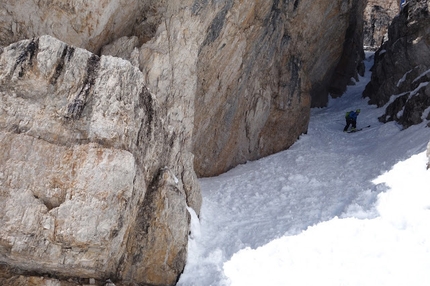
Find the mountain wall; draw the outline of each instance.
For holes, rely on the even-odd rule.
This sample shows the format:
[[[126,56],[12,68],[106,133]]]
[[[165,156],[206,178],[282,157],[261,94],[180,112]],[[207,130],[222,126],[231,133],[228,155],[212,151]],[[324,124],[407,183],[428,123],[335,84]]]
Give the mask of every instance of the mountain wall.
[[[180,0],[63,1],[7,0],[0,3],[0,217],[0,285],[76,285],[90,283],[102,285],[109,279],[120,285],[174,285],[185,265],[189,227],[188,206],[199,213],[202,199],[196,177],[217,175],[239,164],[288,148],[307,128],[311,106],[325,106],[330,94],[341,95],[350,79],[362,71],[362,30],[365,1],[355,0],[319,1],[302,0],[288,1]]]
[[[379,118],[381,122],[398,121],[404,128],[430,120],[430,41],[430,4],[426,1],[410,0],[403,8],[399,16],[395,18],[389,28],[389,39],[375,54],[375,63],[372,74],[371,82],[367,86],[362,96],[370,98],[369,103],[385,108],[385,114]]]
[[[395,16],[399,15],[400,9],[400,1],[396,0],[368,0],[366,7],[364,11],[364,40],[363,45],[368,49],[377,50],[388,38],[388,28]]]
[[[193,139],[194,168],[199,177],[217,175],[241,163],[260,158],[287,148],[307,129],[310,106],[326,106],[329,92],[342,94],[351,77],[357,77],[363,56],[362,47],[362,21],[363,1],[322,1],[317,3],[309,1],[230,1],[211,3],[207,1],[183,2],[178,7],[170,2],[158,10],[167,11],[163,25],[159,26],[154,38],[144,44],[130,56],[145,74],[148,88],[162,98],[180,97],[191,98],[189,105],[194,110]],[[188,113],[182,109],[178,113]]]
[[[9,0],[0,2],[0,46],[6,46],[19,40],[28,39],[46,34],[51,35],[71,45],[83,48],[95,53],[98,53],[100,49],[111,41],[122,36],[127,36],[135,33],[133,30],[137,20],[144,15],[143,11],[146,7],[135,0],[130,0],[108,1],[104,0],[98,1],[88,1],[82,0],[72,1],[52,0],[46,1],[24,0]]]

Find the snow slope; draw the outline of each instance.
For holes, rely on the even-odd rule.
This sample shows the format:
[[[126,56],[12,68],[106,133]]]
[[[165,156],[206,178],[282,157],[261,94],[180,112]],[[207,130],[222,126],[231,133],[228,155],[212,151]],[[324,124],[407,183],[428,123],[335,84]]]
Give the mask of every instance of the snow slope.
[[[424,150],[430,138],[430,129],[423,124],[400,131],[401,127],[392,122],[383,125],[376,119],[383,114],[383,110],[367,104],[367,100],[361,98],[361,94],[370,77],[370,71],[355,86],[351,86],[342,98],[331,100],[327,108],[312,109],[308,133],[302,136],[290,149],[254,162],[249,162],[217,177],[201,179],[203,202],[200,221],[193,215],[188,261],[185,270],[178,283],[183,286],[264,285],[430,285],[430,171],[425,168],[426,161]],[[343,133],[344,115],[348,110],[361,108],[357,127],[372,126],[356,133]],[[369,59],[366,64],[368,69],[373,64]]]

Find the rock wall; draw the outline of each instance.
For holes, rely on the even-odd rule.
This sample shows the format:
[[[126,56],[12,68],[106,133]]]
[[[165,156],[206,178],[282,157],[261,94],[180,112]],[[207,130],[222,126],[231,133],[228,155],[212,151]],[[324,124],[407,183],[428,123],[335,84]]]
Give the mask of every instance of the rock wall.
[[[0,157],[0,262],[28,273],[48,274],[64,278],[72,277],[119,280],[160,285],[174,284],[185,265],[189,224],[187,204],[200,210],[199,189],[186,162],[188,153],[180,144],[178,132],[162,123],[165,111],[161,109],[156,99],[145,87],[142,73],[125,60],[105,56],[99,57],[87,51],[67,45],[49,36],[18,42],[2,49],[0,56],[0,144],[3,148]]]
[[[195,170],[199,176],[211,176],[219,174],[239,164],[283,150],[293,144],[300,134],[307,131],[310,106],[326,106],[329,92],[339,97],[344,91],[351,78],[363,71],[362,32],[364,1],[340,1],[315,3],[311,1],[225,1],[214,3],[207,1],[158,2],[156,9],[165,14],[153,38],[137,49],[133,49],[133,38],[123,38],[111,44],[104,52],[129,59],[143,71],[147,86],[172,109],[172,116],[189,113],[190,109],[194,111],[194,122],[189,122],[193,127],[193,147]],[[185,105],[179,105],[174,101],[182,97]],[[125,56],[124,50],[134,50]]]
[[[398,15],[400,11],[400,0],[368,0],[364,13],[364,46],[368,49],[375,50],[379,48],[388,38],[388,28],[392,21],[394,17]]]
[[[169,2],[164,25],[160,26],[156,36],[140,48],[138,62],[145,75],[148,87],[161,97],[168,98],[173,94],[177,97],[187,97],[192,93],[192,104],[194,110],[193,147],[195,170],[199,176],[211,176],[219,174],[239,164],[283,150],[293,144],[300,134],[306,132],[311,106],[324,106],[328,100],[329,89],[335,85],[344,90],[350,78],[357,75],[357,67],[361,61],[362,52],[360,24],[362,20],[363,1],[336,1],[316,3],[312,1],[230,1],[211,3],[207,1],[195,1],[192,6],[185,2],[179,8]],[[355,39],[354,44],[344,46],[345,39]]]
[[[380,117],[380,121],[385,122],[394,120],[406,127],[423,122],[423,120],[430,120],[429,108],[430,104],[430,19],[429,11],[430,4],[426,1],[408,1],[399,16],[395,18],[389,29],[389,39],[375,54],[375,63],[373,70],[371,82],[366,87],[363,96],[369,97],[369,104],[375,104],[379,107],[386,106],[385,114]]]
[[[71,1],[51,0],[47,1],[25,0],[6,0],[0,2],[0,46],[6,46],[19,40],[31,38],[46,34],[51,35],[59,39],[72,45],[86,49],[93,52],[98,53],[100,49],[111,41],[122,36],[128,36],[137,32],[133,31],[136,22],[145,15],[146,7],[137,0],[123,0],[115,1],[101,0],[97,1],[77,0]]]

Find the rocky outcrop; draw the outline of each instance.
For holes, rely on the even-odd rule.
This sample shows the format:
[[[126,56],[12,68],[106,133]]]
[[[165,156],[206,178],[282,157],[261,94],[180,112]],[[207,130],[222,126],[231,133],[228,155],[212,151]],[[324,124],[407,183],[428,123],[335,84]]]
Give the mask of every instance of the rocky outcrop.
[[[380,121],[385,122],[394,120],[406,127],[423,122],[423,120],[430,120],[429,110],[430,104],[430,17],[429,12],[430,4],[425,1],[408,1],[399,16],[395,18],[389,29],[389,39],[376,53],[371,82],[366,87],[363,96],[370,98],[369,103],[381,107],[387,104],[385,114],[380,117]]]
[[[199,211],[200,205],[198,185],[190,169],[191,154],[180,144],[186,135],[164,124],[165,112],[144,85],[142,73],[125,60],[105,56],[99,57],[89,52],[66,44],[48,36],[18,42],[2,49],[0,56],[0,144],[2,149],[0,159],[0,262],[25,273],[48,274],[63,278],[74,277],[104,280],[108,279],[160,285],[173,284],[185,266],[189,221],[187,203]]]
[[[388,38],[387,31],[388,33],[388,28],[395,16],[399,15],[400,9],[400,0],[368,0],[364,13],[364,46],[368,49],[375,50],[379,48]]]
[[[19,40],[31,38],[46,34],[51,35],[59,39],[72,45],[86,49],[93,52],[98,53],[102,47],[114,39],[134,34],[138,34],[134,30],[138,21],[148,13],[144,13],[148,7],[135,0],[105,1],[92,1],[78,0],[73,2],[57,0],[46,1],[12,0],[7,0],[0,3],[0,46],[6,46]]]

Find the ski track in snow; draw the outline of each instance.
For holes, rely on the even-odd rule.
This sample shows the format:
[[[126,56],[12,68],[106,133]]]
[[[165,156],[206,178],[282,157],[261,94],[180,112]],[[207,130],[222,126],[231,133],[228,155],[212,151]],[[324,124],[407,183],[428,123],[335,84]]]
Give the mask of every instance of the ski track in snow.
[[[387,124],[380,123],[377,118],[382,115],[385,109],[366,104],[368,100],[361,97],[362,92],[370,77],[370,71],[353,86],[349,86],[346,94],[339,99],[331,99],[327,108],[315,108],[311,110],[311,118],[307,134],[302,135],[296,143],[287,150],[247,164],[241,165],[217,177],[200,179],[203,197],[203,204],[199,223],[193,222],[187,265],[178,285],[188,286],[195,285],[230,285],[223,273],[223,264],[240,250],[248,247],[255,249],[281,237],[293,237],[312,226],[322,222],[327,222],[337,217],[357,219],[370,219],[378,216],[375,206],[378,194],[387,190],[386,184],[372,182],[382,173],[389,170],[396,163],[424,150],[429,138],[429,129],[424,129],[423,125],[414,126],[400,132],[401,127],[392,122]],[[344,116],[347,111],[361,108],[356,127],[372,126],[359,132],[350,134],[342,132],[345,123]],[[366,64],[367,70],[371,67],[372,61],[368,60]]]

